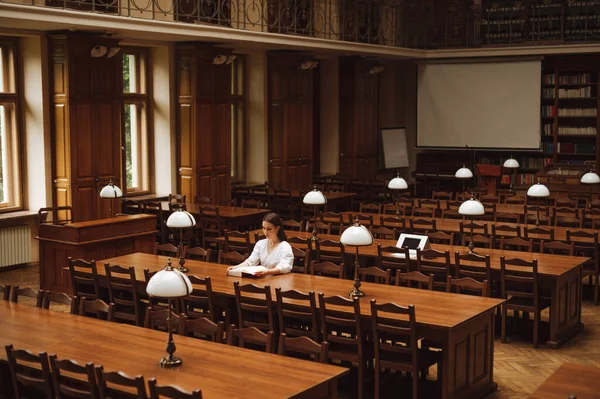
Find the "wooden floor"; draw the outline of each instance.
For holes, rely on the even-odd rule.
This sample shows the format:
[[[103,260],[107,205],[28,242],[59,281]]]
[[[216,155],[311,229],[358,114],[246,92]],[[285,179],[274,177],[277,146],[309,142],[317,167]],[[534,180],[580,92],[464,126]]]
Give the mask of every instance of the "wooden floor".
[[[498,385],[498,391],[488,396],[488,399],[520,399],[525,398],[536,390],[538,386],[564,362],[589,365],[600,367],[600,306],[594,307],[589,299],[584,299],[582,317],[585,326],[585,330],[566,342],[559,350],[547,349],[542,345],[537,349],[533,349],[527,334],[522,337],[511,335],[507,344],[501,342],[498,335],[495,342],[494,378]],[[6,271],[0,271],[0,284],[15,284],[37,288],[39,284],[38,271],[38,266],[30,266]],[[589,298],[587,294],[584,289],[584,297]],[[27,303],[27,297],[22,303]]]

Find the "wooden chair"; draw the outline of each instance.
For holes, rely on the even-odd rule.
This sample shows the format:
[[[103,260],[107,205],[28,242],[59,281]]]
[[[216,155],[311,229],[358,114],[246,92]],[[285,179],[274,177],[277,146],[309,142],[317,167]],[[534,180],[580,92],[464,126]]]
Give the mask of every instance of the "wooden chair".
[[[207,317],[201,317],[193,319],[182,317],[179,319],[178,332],[181,335],[188,336],[208,340],[218,343],[224,343],[225,325],[224,321],[219,321],[217,324]]]
[[[462,246],[467,246],[467,243],[472,242],[475,247],[493,249],[494,247],[495,238],[492,236],[488,236],[480,234],[476,234],[472,235],[463,235],[462,238],[462,243],[461,241]]]
[[[464,218],[465,217],[458,212],[458,208],[455,209],[442,209],[442,213],[441,217],[444,219],[452,219],[463,220]]]
[[[171,243],[167,243],[163,244],[159,244],[155,245],[155,251],[157,255],[168,256],[174,258],[178,258],[179,253],[178,247],[174,245]]]
[[[383,216],[382,214],[381,218],[381,222],[380,222],[382,227],[386,227],[390,229],[395,229],[397,235],[399,231],[407,230],[406,229],[406,221],[404,217],[390,216]]]
[[[466,235],[470,235],[472,231],[475,234],[479,234],[485,236],[489,236],[488,223],[479,223],[471,221],[465,222],[461,221],[459,224],[459,232],[463,238]]]
[[[344,264],[340,263],[339,265],[329,261],[317,262],[319,261],[312,261],[311,266],[311,271],[310,269],[312,275],[326,276],[335,277],[342,279],[344,278]]]
[[[224,241],[224,251],[229,252],[233,251],[241,253],[245,256],[249,256],[252,251],[253,246],[251,245],[250,240],[249,232],[231,231],[226,230],[225,228],[224,233],[225,240]]]
[[[574,256],[575,247],[573,243],[567,243],[560,241],[550,241],[540,240],[540,248],[539,252],[542,253],[558,254],[561,255]]]
[[[469,277],[479,282],[487,281],[487,293],[491,296],[491,284],[492,280],[491,271],[491,263],[489,255],[480,255],[473,253],[460,254],[459,252],[455,252],[455,278],[460,278]],[[469,264],[465,264],[465,262],[469,262]]]
[[[430,218],[435,218],[438,208],[428,207],[416,207],[412,208],[411,213],[413,217]]]
[[[166,224],[166,220],[164,218],[164,214],[162,210],[162,205],[160,202],[145,200],[140,203],[142,209],[142,213],[152,214],[156,216],[156,239],[159,244],[165,244],[168,240],[168,236]]]
[[[418,219],[410,218],[409,221],[410,228],[410,232],[414,234],[433,232],[437,231],[437,224],[435,219]]]
[[[359,211],[362,215],[363,213],[380,214],[381,212],[381,207],[379,204],[371,203],[361,203],[360,206]]]
[[[391,269],[384,270],[379,268],[375,266],[369,267],[362,267],[358,269],[358,274],[361,281],[370,281],[381,284],[388,285],[390,284]]]
[[[310,220],[305,222],[305,228],[306,232],[312,232],[313,230],[313,225],[318,235],[319,234],[324,234],[328,235],[331,234],[331,230],[332,226],[330,223],[324,223],[319,221],[315,222]]]
[[[410,212],[410,207],[408,210],[405,206],[397,205],[395,204],[397,203],[385,203],[387,204],[382,204],[382,214],[393,215],[398,215],[405,216],[409,214]]]
[[[509,204],[525,205],[527,200],[528,199],[524,196],[515,195],[511,196],[507,196],[504,203]]]
[[[188,278],[192,285],[192,290],[189,295],[181,299],[181,313],[185,314],[190,319],[207,318],[215,323],[219,318],[215,311],[214,299],[213,295],[211,279],[210,277],[201,278],[194,275],[189,275]]]
[[[339,265],[344,263],[345,251],[345,246],[338,241],[328,240],[323,239],[316,241],[316,260],[319,262],[332,262]]]
[[[579,205],[578,201],[574,199],[562,197],[555,198],[555,207],[565,208],[563,207],[570,208],[577,208]]]
[[[417,204],[418,202],[418,208],[424,208],[441,209],[440,202],[439,200],[435,199],[431,199],[419,198]]]
[[[526,240],[518,237],[509,238],[501,237],[499,249],[526,252],[532,252],[533,248],[533,239]]]
[[[113,303],[107,304],[103,301],[99,299],[90,299],[83,297],[79,299],[79,307],[78,314],[82,316],[91,317],[108,321],[115,321],[115,307]]]
[[[428,232],[427,235],[429,237],[429,241],[432,243],[436,244],[453,245],[455,244],[455,237],[454,233],[446,233],[441,231],[437,231],[435,232]]]
[[[415,311],[414,305],[404,307],[391,303],[377,304],[375,300],[371,300],[372,337],[374,346],[374,359],[375,379],[374,398],[379,399],[380,391],[381,370],[385,369],[408,372],[412,374],[412,399],[422,397],[419,393],[419,372],[426,370],[434,364],[438,364],[438,382],[442,382],[442,375],[441,358],[438,352],[418,349],[418,342]],[[402,318],[395,317],[400,314]]]
[[[196,195],[194,198],[194,202],[195,204],[204,205],[211,205],[212,203],[212,198],[207,196],[200,196]]]
[[[179,332],[179,325],[182,318],[186,318],[186,316],[182,314],[177,313],[172,310],[166,308],[164,309],[153,310],[151,307],[147,307],[146,309],[144,321],[144,328],[161,331],[168,332],[169,328],[167,319],[168,319],[170,311],[170,319],[171,317],[170,325],[171,331],[176,334]]]
[[[239,281],[234,281],[234,287],[238,320],[238,326],[242,329],[249,327],[254,327],[265,333],[271,331],[275,331],[275,324],[273,312],[273,303],[269,284],[262,287],[251,284],[240,285]]]
[[[309,268],[312,256],[312,246],[310,238],[293,237],[289,237],[287,241],[292,246],[292,250],[294,257],[294,262],[292,268],[292,272],[303,273],[308,275],[310,271]]]
[[[139,214],[143,212],[143,207],[141,206],[139,201],[135,200],[122,200],[121,203],[121,213],[124,214]]]
[[[538,336],[541,313],[545,308],[549,307],[549,301],[541,297],[538,290],[538,275],[537,260],[528,261],[516,258],[507,260],[504,256],[500,256],[502,297],[507,300],[501,305],[502,309],[502,318],[501,339],[504,344],[506,341],[506,327],[507,311],[512,310],[516,312],[520,311],[528,313],[533,313],[533,347],[538,348]],[[519,270],[510,269],[505,266],[518,266]]]
[[[432,199],[441,200],[453,201],[453,192],[439,191],[432,191]]]
[[[212,250],[210,249],[207,250],[199,246],[192,247],[185,245],[183,249],[185,259],[190,259],[203,261],[210,262],[212,258]]]
[[[417,258],[416,256],[417,271],[427,276],[432,275],[434,276],[434,287],[439,287],[445,291],[447,278],[450,274],[450,252],[447,250],[442,252],[434,249],[424,249],[426,250],[417,249]]]
[[[217,263],[221,264],[232,265],[236,265],[241,263],[245,261],[247,257],[235,251],[227,252],[220,250],[218,253]]]
[[[321,324],[323,341],[329,342],[329,351],[328,356],[330,360],[343,361],[350,362],[358,364],[358,398],[362,399],[363,395],[363,384],[366,365],[372,358],[372,347],[368,346],[361,325],[361,315],[359,298],[349,299],[339,296],[325,297],[323,293],[318,294],[321,319]],[[341,308],[347,308],[354,311],[342,312],[330,309],[330,307]]]
[[[167,199],[168,203],[182,204],[186,204],[186,195],[178,194],[169,194]]]
[[[321,212],[319,215],[319,221],[327,225],[327,224],[331,226],[330,231],[333,234],[340,234],[341,226],[344,224],[343,213],[333,212]]]
[[[499,204],[499,196],[490,194],[484,194],[486,195],[482,195],[479,197],[479,201],[483,204],[489,204],[487,205],[495,204]]]
[[[85,297],[89,299],[100,299],[100,286],[97,273],[96,262],[93,260],[89,262],[81,259],[74,259],[68,256],[68,265],[71,282],[74,295],[80,298]]]
[[[234,324],[230,324],[227,330],[227,344],[232,346],[236,345],[243,348],[247,347],[247,344],[251,344],[254,348],[257,346],[263,348],[266,353],[273,353],[275,346],[275,334],[273,331],[263,332],[259,329],[255,327],[249,327],[237,329]]]
[[[599,301],[600,269],[600,258],[599,260],[600,252],[598,234],[597,230],[591,233],[581,230],[571,231],[569,228],[566,232],[567,243],[574,243],[575,255],[581,255],[590,257],[591,259],[583,264],[583,277],[588,277],[589,283],[593,286],[594,298],[594,305],[598,305]],[[576,239],[583,239],[589,242],[581,242]]]
[[[377,254],[376,264],[378,268],[384,270],[391,269],[393,275],[395,275],[395,271],[399,270],[403,272],[407,272],[411,270],[411,263],[410,252],[408,248],[399,248],[395,246],[382,246],[381,244],[377,244]]]
[[[357,221],[362,225],[369,227],[373,225],[373,219],[374,215],[372,214],[351,214],[350,217],[351,222],[353,223]]]
[[[540,205],[524,205],[524,218],[523,220],[525,224],[534,224],[536,223],[538,211],[539,211],[539,225],[543,225],[550,226],[552,223],[552,218],[550,215],[550,209],[548,206]]]
[[[294,337],[288,337],[286,333],[280,333],[279,342],[278,355],[289,355],[289,353],[297,353],[311,356],[317,361],[324,363],[328,363],[328,351],[329,343],[325,341],[321,343],[319,343],[312,339],[306,336]]]
[[[21,349],[14,349],[13,345],[6,345],[7,362],[13,387],[14,399],[20,399],[30,397],[40,397],[48,399],[54,399],[54,395],[49,364],[48,356],[46,352],[41,352],[36,355],[27,350]],[[31,390],[35,391],[35,396],[31,396]]]
[[[10,299],[11,285],[8,284],[4,285],[0,284],[0,293],[3,300],[7,301]]]
[[[461,294],[465,291],[468,293],[471,292],[475,292],[479,295],[483,297],[488,297],[489,294],[487,290],[489,283],[486,279],[481,282],[476,280],[469,277],[457,278],[453,278],[449,275],[446,286],[447,288],[446,292],[455,292]]]
[[[554,241],[554,227],[549,227],[535,226],[533,227],[526,225],[523,228],[523,238],[528,239],[533,239],[534,246],[534,250],[539,249],[540,242],[541,240]],[[531,237],[532,233],[536,235],[535,237]]]
[[[294,290],[282,291],[279,286],[276,290],[276,296],[278,317],[279,329],[280,333],[284,333],[289,337],[299,337],[303,336],[308,337],[315,341],[320,341],[320,330],[316,300],[314,292],[305,293]]]
[[[106,399],[127,397],[134,399],[147,399],[144,377],[141,375],[134,377],[130,377],[124,373],[119,371],[105,372],[102,365],[100,365],[95,367],[95,373],[99,395],[99,399]],[[128,392],[128,388],[135,392],[135,394]]]
[[[18,302],[18,299],[20,296],[34,299],[36,304],[35,307],[42,308],[44,296],[43,290],[35,290],[30,287],[25,287],[21,288],[17,285],[12,287],[10,299],[11,302]]]
[[[404,283],[406,287],[413,288],[411,287],[422,289],[433,290],[434,282],[434,274],[426,275],[417,271],[412,271],[404,273],[397,269],[395,279],[395,286],[402,286]],[[416,283],[416,285],[412,283]]]
[[[109,265],[107,262],[104,266],[108,284],[110,303],[115,303],[114,316],[116,319],[130,321],[136,325],[141,327],[143,320],[143,308],[138,293],[138,286],[134,267],[132,266],[127,269],[117,265]]]
[[[240,204],[242,208],[249,208],[262,209],[263,205],[261,201],[260,200],[250,199],[242,199]]]
[[[497,240],[503,238],[508,238],[521,237],[521,229],[520,225],[510,225],[493,223],[492,226],[492,234]]]
[[[220,241],[220,237],[224,236],[223,228],[223,224],[218,207],[206,206],[200,207],[200,228],[202,236],[202,248],[218,249]]]
[[[395,240],[398,237],[396,229],[392,229],[385,227],[371,227],[370,230],[374,238],[381,239]]]
[[[596,224],[600,221],[600,209],[596,208],[586,208],[582,210],[582,214],[583,222],[584,227],[594,229]]]
[[[583,224],[583,219],[580,215],[580,209],[575,208],[561,207],[556,207],[553,211],[553,224],[556,226],[582,228]]]
[[[62,225],[70,223],[73,221],[72,212],[72,206],[58,206],[56,207],[43,207],[38,210],[38,219],[41,224],[47,224]],[[48,215],[52,216],[51,220],[48,219]]]
[[[287,230],[292,231],[297,231],[299,232],[304,231],[304,222],[302,221],[298,222],[298,221],[291,219],[289,219],[282,222],[282,226]]]
[[[197,389],[190,393],[186,392],[182,390],[178,387],[169,385],[165,386],[158,386],[155,379],[151,377],[148,381],[148,385],[150,394],[150,399],[159,399],[163,398],[167,399],[202,399],[202,394],[200,389]]]
[[[495,212],[493,221],[496,223],[500,222],[505,223],[514,223],[516,224],[521,223],[521,215],[515,213],[503,212]]]
[[[53,385],[56,399],[63,399],[75,397],[77,398],[88,397],[93,399],[97,398],[97,387],[93,363],[87,363],[83,366],[72,360],[68,359],[62,360],[58,360],[56,354],[51,354],[49,359],[53,381]],[[83,378],[75,380],[71,375],[79,375]],[[63,371],[70,375],[63,375]]]
[[[47,309],[51,309],[51,304],[57,304],[66,305],[69,309],[71,314],[76,314],[79,307],[78,302],[79,298],[75,296],[70,296],[64,293],[57,293],[49,291],[44,290],[43,297],[44,295],[43,301],[42,308]]]

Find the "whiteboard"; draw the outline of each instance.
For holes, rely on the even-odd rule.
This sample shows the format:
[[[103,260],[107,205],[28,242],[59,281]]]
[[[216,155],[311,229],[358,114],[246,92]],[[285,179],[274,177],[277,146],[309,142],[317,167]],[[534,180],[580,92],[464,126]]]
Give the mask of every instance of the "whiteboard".
[[[381,130],[382,147],[383,151],[384,165],[385,169],[390,168],[409,167],[409,161],[406,140],[406,132],[405,128],[385,128]]]

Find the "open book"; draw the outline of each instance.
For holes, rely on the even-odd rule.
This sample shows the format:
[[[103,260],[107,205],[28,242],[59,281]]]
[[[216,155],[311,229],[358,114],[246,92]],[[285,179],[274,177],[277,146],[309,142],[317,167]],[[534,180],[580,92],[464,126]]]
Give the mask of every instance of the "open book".
[[[240,267],[233,270],[230,270],[228,273],[229,276],[238,277],[251,277],[255,276],[256,272],[265,271],[269,270],[268,269],[262,266],[243,266],[245,267]]]

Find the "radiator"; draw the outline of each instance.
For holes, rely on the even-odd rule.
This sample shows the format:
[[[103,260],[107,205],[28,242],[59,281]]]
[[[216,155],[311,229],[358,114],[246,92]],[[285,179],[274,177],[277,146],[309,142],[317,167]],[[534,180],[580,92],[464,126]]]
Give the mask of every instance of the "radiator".
[[[27,263],[31,261],[31,233],[30,226],[18,226],[0,229],[0,267],[4,267],[9,266]]]

